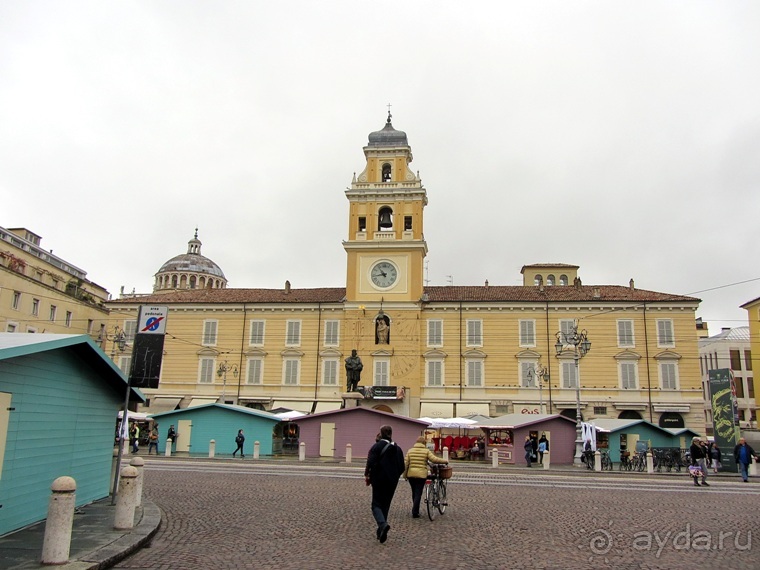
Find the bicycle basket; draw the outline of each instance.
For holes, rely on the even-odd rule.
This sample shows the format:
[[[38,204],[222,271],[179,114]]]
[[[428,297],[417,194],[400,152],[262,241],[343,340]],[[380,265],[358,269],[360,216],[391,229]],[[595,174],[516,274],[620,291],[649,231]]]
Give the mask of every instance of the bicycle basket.
[[[442,479],[449,479],[452,477],[453,473],[453,468],[450,466],[440,466],[437,468],[438,476]]]

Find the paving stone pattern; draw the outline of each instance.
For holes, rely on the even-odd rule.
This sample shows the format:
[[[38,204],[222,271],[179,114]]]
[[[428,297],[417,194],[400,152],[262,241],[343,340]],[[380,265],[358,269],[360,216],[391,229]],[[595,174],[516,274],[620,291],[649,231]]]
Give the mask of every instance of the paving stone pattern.
[[[370,510],[370,492],[357,472],[336,471],[336,476],[306,475],[282,465],[281,475],[262,474],[237,468],[224,471],[146,469],[145,495],[162,509],[162,524],[150,547],[142,549],[115,567],[125,569],[306,569],[343,570],[361,568],[424,569],[488,569],[579,568],[654,569],[695,568],[760,569],[760,525],[757,514],[760,495],[756,481],[744,487],[738,479],[713,478],[711,488],[694,488],[685,476],[651,483],[647,489],[627,480],[617,479],[613,485],[569,477],[547,477],[539,473],[516,477],[463,476],[451,480],[449,509],[433,521],[411,518],[411,495],[408,484],[401,480],[390,515],[391,530],[386,544],[378,543]]]

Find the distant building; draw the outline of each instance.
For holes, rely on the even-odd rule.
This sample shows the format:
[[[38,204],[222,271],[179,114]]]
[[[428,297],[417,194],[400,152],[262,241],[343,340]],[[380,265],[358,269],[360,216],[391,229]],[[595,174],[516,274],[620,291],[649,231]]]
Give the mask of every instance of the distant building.
[[[106,289],[87,279],[87,273],[69,262],[42,248],[40,236],[24,228],[5,229],[0,227],[0,332],[87,334],[95,339],[104,338],[108,314],[106,305],[109,295]]]
[[[747,310],[750,338],[750,343],[757,347],[760,342],[760,297],[758,297],[741,305],[741,308]],[[760,350],[755,350],[752,356],[752,364],[754,368],[760,368]],[[758,396],[756,393],[755,398],[755,404],[758,404]]]
[[[157,272],[158,285],[152,295],[123,297],[107,304],[113,311],[111,325],[133,330],[139,304],[160,304],[170,307],[160,388],[146,391],[149,414],[211,401],[267,409],[282,407],[316,413],[340,408],[346,388],[345,360],[355,349],[363,362],[360,387],[363,391],[362,406],[413,417],[446,417],[476,413],[485,415],[557,413],[575,420],[577,406],[584,419],[611,418],[643,419],[669,427],[705,428],[695,322],[700,299],[636,288],[632,279],[627,285],[583,285],[577,264],[543,263],[522,266],[523,285],[425,286],[424,262],[429,248],[424,235],[424,216],[429,196],[418,173],[411,170],[412,152],[405,132],[394,129],[390,115],[383,129],[369,134],[364,167],[344,192],[349,204],[346,229],[346,281],[338,287],[303,289],[286,282],[281,289],[233,288],[209,286],[209,265],[204,286],[201,272],[173,266],[167,290],[166,267]],[[592,350],[576,362],[574,345],[567,340],[575,328],[587,331]],[[306,243],[289,263],[317,264]],[[467,234],[453,219],[450,230]],[[503,239],[499,229],[493,230],[492,240]],[[573,251],[559,244],[559,251]]]
[[[732,328],[723,328],[719,334],[699,340],[699,347],[700,367],[705,398],[705,421],[707,434],[712,434],[712,413],[709,389],[709,371],[730,368],[733,374],[739,411],[740,425],[744,428],[757,428],[756,413],[757,405],[753,377],[750,335],[750,327],[744,326]]]

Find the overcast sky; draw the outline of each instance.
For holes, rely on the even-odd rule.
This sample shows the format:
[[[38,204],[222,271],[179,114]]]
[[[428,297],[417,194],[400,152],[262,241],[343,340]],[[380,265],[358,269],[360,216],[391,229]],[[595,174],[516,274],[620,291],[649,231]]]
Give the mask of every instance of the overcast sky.
[[[167,259],[184,252],[197,225],[204,255],[218,263],[233,287],[324,287],[344,287],[348,212],[345,190],[363,167],[368,134],[383,127],[390,102],[394,127],[406,132],[429,199],[425,220],[429,285],[518,285],[523,264],[559,262],[579,265],[583,284],[627,285],[633,277],[638,288],[701,297],[699,312],[715,335],[722,326],[746,326],[747,313],[738,306],[760,295],[760,2],[741,2],[395,2],[195,2],[46,2],[5,0],[0,11],[0,227],[26,227],[43,237],[42,246],[88,272],[88,278],[118,295],[120,289],[150,292],[156,272]]]

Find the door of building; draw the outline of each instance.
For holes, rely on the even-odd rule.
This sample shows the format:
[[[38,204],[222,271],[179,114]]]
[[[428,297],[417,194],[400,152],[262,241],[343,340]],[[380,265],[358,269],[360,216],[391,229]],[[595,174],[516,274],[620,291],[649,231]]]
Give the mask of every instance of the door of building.
[[[178,435],[175,448],[177,452],[191,452],[191,446],[190,444],[191,438],[192,420],[179,420],[177,430]]]
[[[325,457],[334,457],[335,451],[335,423],[322,423],[320,433],[320,456]]]

